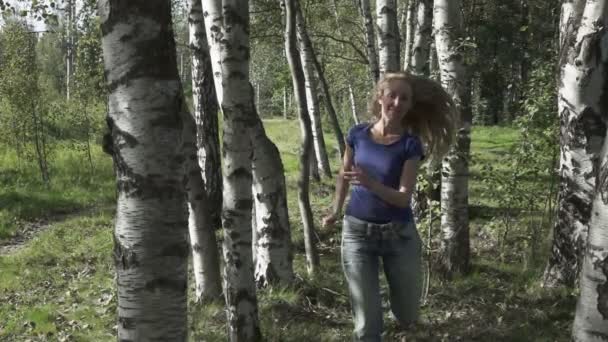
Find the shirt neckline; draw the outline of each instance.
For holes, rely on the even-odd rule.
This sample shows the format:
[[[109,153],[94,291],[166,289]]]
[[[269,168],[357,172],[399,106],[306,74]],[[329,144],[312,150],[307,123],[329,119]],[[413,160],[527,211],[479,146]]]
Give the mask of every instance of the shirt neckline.
[[[369,141],[375,145],[387,147],[389,147],[396,144],[400,142],[404,139],[409,135],[406,131],[400,137],[400,138],[388,144],[385,144],[377,142],[372,138],[371,133],[371,129],[373,125],[373,123],[366,125],[365,129],[364,127],[364,132],[366,137]]]

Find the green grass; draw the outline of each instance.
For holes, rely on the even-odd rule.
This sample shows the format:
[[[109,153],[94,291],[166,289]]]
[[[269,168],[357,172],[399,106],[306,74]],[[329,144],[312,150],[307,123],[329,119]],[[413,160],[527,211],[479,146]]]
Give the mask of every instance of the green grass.
[[[51,219],[58,213],[75,210],[80,212],[54,223],[18,252],[0,257],[0,341],[114,341],[116,303],[114,273],[111,257],[112,243],[114,183],[110,158],[95,150],[96,173],[91,174],[80,155],[62,149],[57,151],[51,188],[47,190],[39,181],[35,168],[18,168],[15,157],[6,152],[0,155],[0,199],[7,201],[0,208],[4,224],[0,230],[6,239],[27,222],[46,218]],[[494,162],[498,169],[509,169],[500,162],[508,149],[518,138],[517,130],[495,127],[481,128],[475,127],[472,136],[472,153],[476,161],[471,166],[471,204],[478,208],[472,219],[473,268],[470,275],[446,282],[432,273],[429,293],[422,311],[422,323],[408,336],[408,340],[519,341],[568,341],[576,295],[563,289],[551,290],[540,288],[538,280],[542,271],[539,265],[524,265],[516,259],[501,261],[495,257],[495,234],[491,225],[493,217],[485,212],[496,210],[494,201],[487,197],[476,167],[482,162]],[[302,227],[297,201],[298,154],[300,149],[299,122],[276,119],[264,122],[267,132],[281,152],[288,182],[288,202],[296,252],[294,264],[299,279],[292,287],[260,289],[258,298],[262,332],[268,341],[349,341],[352,326],[346,287],[340,264],[340,229],[322,229],[318,222],[332,201],[334,180],[327,179],[311,184],[311,202],[318,231],[321,266],[317,277],[307,276],[303,251]],[[192,341],[226,341],[225,311],[222,303],[210,303],[203,306],[189,305],[190,332]],[[332,172],[336,172],[339,164],[333,134],[327,129],[326,141],[331,151]],[[386,341],[398,340],[403,335],[387,315],[386,320]],[[386,305],[386,284],[382,294]]]
[[[90,168],[83,152],[71,151],[67,145],[59,145],[53,154],[50,165],[51,181],[48,188],[42,181],[35,163],[18,159],[14,152],[6,149],[0,149],[0,216],[0,242],[14,235],[25,223],[41,220],[51,220],[59,214],[64,214],[103,205],[110,205],[114,199],[114,182],[110,157],[104,154],[97,145],[92,151],[94,169]]]

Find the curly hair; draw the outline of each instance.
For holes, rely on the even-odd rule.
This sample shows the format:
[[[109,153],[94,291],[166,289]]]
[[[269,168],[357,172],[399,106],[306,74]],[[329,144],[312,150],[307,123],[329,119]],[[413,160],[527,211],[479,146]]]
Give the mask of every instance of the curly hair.
[[[446,154],[454,140],[458,116],[458,112],[452,98],[442,87],[439,83],[427,78],[413,75],[406,72],[394,72],[385,74],[383,78],[378,81],[372,93],[368,107],[369,114],[377,121],[381,116],[381,108],[379,100],[385,90],[391,82],[402,81],[410,85],[412,92],[412,106],[403,119],[403,125],[409,133],[417,135],[426,147],[426,154],[436,159],[440,159]]]

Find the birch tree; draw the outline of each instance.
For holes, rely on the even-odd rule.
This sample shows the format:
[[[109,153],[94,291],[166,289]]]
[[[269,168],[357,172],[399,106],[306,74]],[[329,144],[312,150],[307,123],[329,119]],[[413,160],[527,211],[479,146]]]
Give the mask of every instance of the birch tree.
[[[359,7],[363,21],[365,32],[365,36],[367,55],[369,66],[370,77],[373,84],[377,82],[380,76],[380,69],[378,59],[378,55],[376,47],[376,42],[374,26],[374,21],[373,19],[369,0],[359,0]]]
[[[604,134],[604,126],[597,112],[588,109],[598,105],[601,94],[595,83],[588,81],[599,77],[596,68],[580,62],[588,63],[585,58],[588,53],[588,47],[577,39],[585,5],[585,0],[563,1],[560,18],[560,51],[559,62],[560,70],[558,94],[558,113],[560,117],[560,137],[559,186],[557,210],[557,216],[553,230],[553,237],[551,253],[544,275],[544,286],[568,285],[573,287],[579,277],[591,214],[591,205],[593,190],[595,184],[594,161],[596,163]],[[595,73],[588,74],[589,70]]]
[[[464,64],[464,57],[459,47],[458,40],[463,38],[461,11],[461,2],[457,0],[434,0],[434,25],[437,53],[442,85],[452,96],[461,114],[456,140],[454,145],[444,159],[442,167],[441,192],[441,228],[442,232],[441,255],[444,270],[448,276],[454,273],[464,273],[468,271],[470,250],[469,241],[468,200],[468,179],[469,173],[468,166],[470,147],[470,128],[471,122],[470,103],[470,93],[466,80],[466,68]]]
[[[219,105],[223,115],[223,199],[222,221],[224,230],[223,251],[225,264],[224,271],[224,289],[227,306],[228,335],[231,341],[254,341],[261,340],[259,324],[252,255],[252,166],[253,148],[249,130],[256,121],[249,81],[249,9],[247,0],[226,1],[216,0],[203,0],[203,9],[207,37],[209,44],[216,92]]]
[[[308,114],[307,109],[303,71],[296,47],[296,26],[297,0],[284,0],[285,14],[285,46],[287,58],[292,78],[295,97],[298,105],[298,110],[302,135],[302,139],[300,159],[300,173],[298,183],[298,200],[300,212],[302,217],[306,255],[307,267],[309,274],[314,274],[319,264],[319,260],[314,241],[314,224],[312,212],[310,205],[309,192],[309,163],[312,141],[311,123]]]
[[[278,148],[267,136],[262,122],[256,112],[255,121],[250,130],[251,139],[254,147],[252,163],[253,173],[255,204],[255,237],[254,242],[256,259],[255,264],[255,279],[258,286],[263,287],[268,285],[277,284],[287,285],[293,282],[294,278],[293,265],[293,248],[291,238],[291,229],[289,221],[285,176],[284,169]],[[253,88],[251,88],[251,107],[255,109],[253,101]]]
[[[608,22],[608,8],[606,0],[588,0],[585,6],[580,27],[577,34],[575,44],[569,53],[569,58],[562,70],[563,80],[562,89],[568,87],[580,95],[566,99],[578,100],[571,104],[570,116],[582,108],[586,115],[596,120],[587,120],[596,124],[594,134],[603,128],[604,133],[602,137],[596,135],[591,137],[602,145],[597,158],[593,162],[593,170],[595,183],[587,243],[585,247],[580,280],[580,294],[577,303],[572,335],[572,341],[606,341],[608,337],[608,132],[605,122],[608,105],[605,99],[608,82],[606,74],[608,66],[608,33],[606,29]],[[573,155],[566,150],[566,156]],[[564,96],[570,92],[563,91]]]
[[[102,42],[105,71],[109,92],[108,117],[117,183],[117,205],[114,235],[114,258],[117,276],[118,320],[117,329],[118,341],[147,341],[152,340],[185,341],[187,337],[187,230],[185,196],[182,184],[184,180],[183,162],[184,158],[181,146],[182,122],[180,114],[183,102],[181,84],[178,75],[173,34],[171,26],[171,1],[153,0],[146,2],[103,0],[98,2],[102,33]]]
[[[411,71],[415,75],[428,77],[430,73],[430,69],[429,62],[431,38],[433,9],[433,0],[419,0],[417,7],[414,34],[412,38],[413,43],[411,50],[411,60],[407,70]]]
[[[222,181],[218,125],[218,108],[217,99],[213,82],[213,75],[207,39],[205,33],[204,19],[202,13],[201,0],[190,0],[189,21],[189,46],[191,50],[193,107],[197,131],[198,162],[203,175],[208,203],[209,224],[215,229],[221,228],[222,192]]]
[[[195,295],[198,302],[208,299],[218,298],[221,294],[221,279],[219,265],[219,254],[214,230],[219,226],[217,222],[220,218],[217,212],[217,207],[221,208],[221,193],[217,204],[217,191],[207,191],[205,178],[209,179],[215,188],[219,184],[214,182],[215,177],[220,176],[219,144],[217,132],[217,109],[210,62],[200,0],[191,0],[189,4],[189,40],[192,58],[192,81],[194,117],[191,119],[189,112],[186,118],[184,128],[187,141],[184,142],[186,158],[188,165],[188,181],[186,188],[188,193],[189,213],[189,230],[194,278],[196,282]]]
[[[306,101],[308,107],[308,111],[311,122],[313,145],[319,172],[323,172],[324,176],[331,178],[332,176],[322,128],[317,90],[314,74],[314,53],[312,50],[312,45],[309,39],[301,9],[298,8],[296,15],[296,20],[297,34],[301,63],[305,79]]]
[[[379,49],[379,63],[380,75],[393,71],[398,71],[400,68],[399,55],[400,51],[399,46],[399,32],[397,18],[397,11],[396,0],[377,0],[376,4],[376,8]]]
[[[420,0],[409,0],[407,5],[407,9],[405,27],[406,33],[405,37],[404,54],[404,64],[403,69],[408,70],[411,62],[412,50],[414,35],[415,23],[417,3]]]

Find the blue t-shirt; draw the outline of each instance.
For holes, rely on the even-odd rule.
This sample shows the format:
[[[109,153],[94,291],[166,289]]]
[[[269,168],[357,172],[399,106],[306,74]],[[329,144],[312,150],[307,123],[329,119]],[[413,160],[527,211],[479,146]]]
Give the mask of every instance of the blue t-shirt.
[[[349,130],[346,140],[354,153],[353,163],[364,170],[369,176],[387,186],[398,190],[404,162],[409,159],[416,158],[424,158],[422,145],[418,137],[406,133],[398,140],[390,144],[385,145],[373,141],[370,135],[371,124],[363,123],[355,126]],[[350,194],[350,199],[345,212],[348,215],[367,221],[377,223],[400,222],[408,222],[414,218],[410,207],[401,208],[388,203],[366,188],[359,185],[353,185]]]

